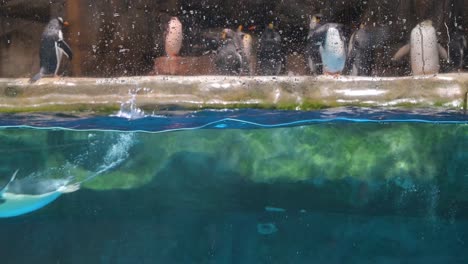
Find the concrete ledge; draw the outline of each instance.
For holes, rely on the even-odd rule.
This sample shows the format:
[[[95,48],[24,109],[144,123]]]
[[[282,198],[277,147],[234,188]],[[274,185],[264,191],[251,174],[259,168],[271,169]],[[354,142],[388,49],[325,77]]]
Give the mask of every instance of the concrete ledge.
[[[65,112],[85,111],[98,112],[107,112],[119,109],[121,104],[133,98],[137,107],[152,111],[175,109],[240,108],[296,109],[304,110],[342,106],[409,107],[435,107],[466,110],[466,98],[468,91],[468,73],[461,74],[442,74],[435,76],[384,78],[359,77],[343,76],[338,78],[327,76],[314,77],[310,76],[247,77],[221,76],[158,76],[107,78],[45,78],[34,84],[29,84],[27,79],[0,79],[0,112],[56,111]]]

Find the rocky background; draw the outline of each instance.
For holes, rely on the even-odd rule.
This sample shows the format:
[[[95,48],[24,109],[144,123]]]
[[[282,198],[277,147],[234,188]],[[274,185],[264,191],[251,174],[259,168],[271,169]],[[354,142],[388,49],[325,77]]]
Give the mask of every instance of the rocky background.
[[[460,32],[467,35],[468,21],[468,0],[349,0],[345,1],[319,0],[281,0],[276,1],[256,0],[188,0],[184,1],[170,0],[103,0],[99,1],[87,0],[38,0],[34,1],[18,0],[1,0],[0,5],[0,77],[31,77],[39,68],[38,55],[40,36],[45,25],[51,17],[62,16],[72,25],[63,32],[67,41],[75,52],[73,62],[62,62],[61,74],[72,76],[98,76],[102,77],[150,74],[153,69],[154,59],[164,55],[162,37],[165,23],[170,16],[179,16],[184,26],[184,43],[181,56],[199,56],[216,49],[215,41],[220,29],[226,27],[235,28],[239,25],[252,28],[250,33],[256,38],[261,32],[265,24],[273,20],[283,36],[283,48],[288,60],[286,73],[305,74],[303,55],[308,29],[309,16],[321,12],[325,21],[345,23],[350,33],[362,24],[368,27],[388,26],[391,32],[387,48],[376,55],[375,75],[386,75],[405,74],[405,70],[388,72],[386,63],[396,50],[407,41],[409,32],[417,23],[425,19],[432,19],[439,34],[440,42],[445,46],[451,32]],[[213,40],[214,45],[207,44],[206,39]]]

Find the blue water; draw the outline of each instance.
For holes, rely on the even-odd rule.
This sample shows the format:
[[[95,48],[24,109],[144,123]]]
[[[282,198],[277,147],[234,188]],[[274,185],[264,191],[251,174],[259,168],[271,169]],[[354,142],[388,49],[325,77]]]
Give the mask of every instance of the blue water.
[[[18,180],[69,179],[71,183],[82,182],[80,190],[61,194],[57,200],[22,215],[0,219],[0,243],[3,263],[467,263],[468,250],[468,117],[458,112],[436,112],[419,109],[408,111],[354,108],[343,108],[309,112],[252,110],[236,110],[169,113],[133,119],[110,116],[80,116],[49,114],[3,115],[0,119],[0,186],[4,186],[18,168]]]

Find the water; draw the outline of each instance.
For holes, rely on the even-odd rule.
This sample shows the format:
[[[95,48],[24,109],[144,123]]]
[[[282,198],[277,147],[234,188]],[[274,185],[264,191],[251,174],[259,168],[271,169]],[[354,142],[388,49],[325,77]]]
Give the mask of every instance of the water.
[[[335,109],[316,112],[262,111],[255,110],[210,111],[149,116],[129,107],[142,118],[100,117],[81,117],[61,115],[4,115],[0,120],[0,186],[4,186],[17,169],[17,181],[67,179],[65,186],[80,183],[80,190],[60,193],[59,197],[40,208],[18,216],[0,219],[0,241],[3,263],[43,262],[48,263],[464,263],[468,256],[468,121],[466,116],[453,113],[383,111],[364,109]]]

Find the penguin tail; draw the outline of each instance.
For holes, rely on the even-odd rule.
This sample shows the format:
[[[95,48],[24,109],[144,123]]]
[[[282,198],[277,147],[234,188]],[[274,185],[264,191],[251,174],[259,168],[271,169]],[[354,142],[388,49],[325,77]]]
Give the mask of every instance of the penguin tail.
[[[29,83],[32,83],[30,84],[34,83],[43,77],[43,75],[42,70],[40,71],[29,80]]]

